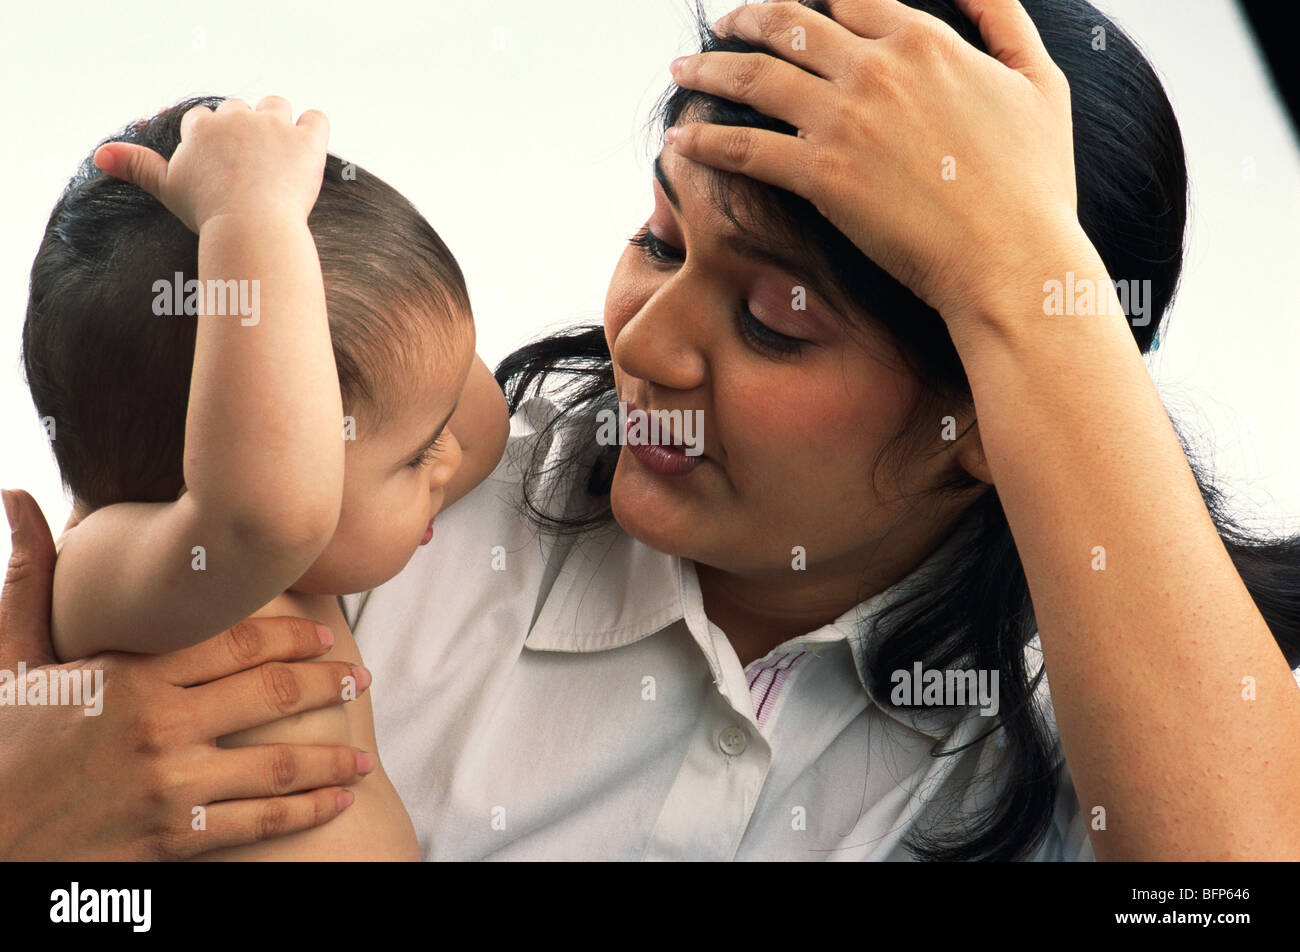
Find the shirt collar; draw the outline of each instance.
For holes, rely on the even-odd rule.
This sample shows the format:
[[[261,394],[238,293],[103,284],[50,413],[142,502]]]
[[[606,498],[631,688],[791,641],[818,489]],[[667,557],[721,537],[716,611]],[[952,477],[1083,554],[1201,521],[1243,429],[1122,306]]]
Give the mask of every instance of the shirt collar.
[[[560,569],[524,644],[530,649],[575,652],[601,651],[624,646],[661,630],[685,616],[686,602],[683,593],[681,560],[644,545],[612,524],[579,537],[561,558]]]
[[[717,676],[718,668],[692,563],[645,546],[613,524],[580,537],[561,558],[560,569],[524,644],[531,650],[594,652],[626,646],[684,619]],[[905,726],[938,740],[948,737],[959,722],[978,712],[970,708],[937,707],[897,708],[875,692],[865,673],[872,632],[871,619],[929,578],[944,571],[954,550],[974,527],[964,521],[949,538],[902,580],[850,609],[826,626],[792,640],[814,642],[847,641],[858,677],[866,695],[882,712]]]

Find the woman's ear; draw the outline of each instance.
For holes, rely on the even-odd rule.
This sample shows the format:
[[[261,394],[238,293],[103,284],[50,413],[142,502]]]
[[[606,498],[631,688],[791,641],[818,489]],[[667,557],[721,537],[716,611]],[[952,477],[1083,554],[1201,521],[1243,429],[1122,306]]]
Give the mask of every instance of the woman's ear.
[[[962,435],[955,441],[953,452],[958,465],[969,475],[985,484],[993,485],[993,479],[982,446],[977,420],[973,416],[963,421],[958,431]]]

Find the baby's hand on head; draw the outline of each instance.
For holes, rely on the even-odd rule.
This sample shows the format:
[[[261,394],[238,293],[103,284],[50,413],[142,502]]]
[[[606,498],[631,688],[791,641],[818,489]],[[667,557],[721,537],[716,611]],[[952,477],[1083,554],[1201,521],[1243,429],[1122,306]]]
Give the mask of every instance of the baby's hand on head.
[[[153,150],[129,142],[109,142],[100,147],[93,158],[96,166],[105,172],[136,185],[153,195],[197,234],[205,222],[222,215],[282,215],[305,222],[320,192],[329,132],[328,120],[320,111],[308,110],[294,124],[290,104],[283,98],[268,95],[252,110],[244,100],[229,98],[214,111],[202,105],[189,110],[181,120],[181,141],[169,162]]]

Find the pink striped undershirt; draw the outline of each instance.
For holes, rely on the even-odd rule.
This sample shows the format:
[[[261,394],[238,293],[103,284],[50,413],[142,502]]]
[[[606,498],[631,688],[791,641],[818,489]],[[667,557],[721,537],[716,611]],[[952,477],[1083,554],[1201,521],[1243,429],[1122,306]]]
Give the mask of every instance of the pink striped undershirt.
[[[803,650],[795,649],[767,659],[760,664],[756,662],[746,669],[749,689],[759,728],[764,729],[769,713],[774,707],[790,670],[794,668],[808,653]]]

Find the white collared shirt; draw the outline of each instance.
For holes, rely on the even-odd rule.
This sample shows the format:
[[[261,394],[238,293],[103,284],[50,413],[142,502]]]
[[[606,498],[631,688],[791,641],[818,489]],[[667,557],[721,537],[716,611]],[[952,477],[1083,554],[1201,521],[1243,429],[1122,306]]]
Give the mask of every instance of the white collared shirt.
[[[344,598],[345,611],[375,682],[371,690],[381,759],[411,815],[425,860],[904,860],[903,839],[955,790],[964,808],[985,804],[991,791],[968,780],[1001,761],[1000,731],[951,756],[931,756],[936,746],[959,747],[987,733],[993,721],[972,710],[894,708],[874,700],[860,675],[862,622],[925,572],[940,569],[952,539],[907,578],[817,630],[790,640],[743,668],[723,632],[706,618],[693,562],[647,548],[613,525],[575,541],[542,536],[520,513],[519,458],[531,452],[555,407],[534,397],[514,415],[506,454],[490,478],[438,518],[432,543],[421,548],[399,576],[369,593]],[[1065,772],[1049,834],[1032,858],[1043,860],[1093,859],[1086,823]],[[1045,677],[1036,700],[1053,724]]]

